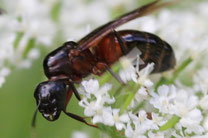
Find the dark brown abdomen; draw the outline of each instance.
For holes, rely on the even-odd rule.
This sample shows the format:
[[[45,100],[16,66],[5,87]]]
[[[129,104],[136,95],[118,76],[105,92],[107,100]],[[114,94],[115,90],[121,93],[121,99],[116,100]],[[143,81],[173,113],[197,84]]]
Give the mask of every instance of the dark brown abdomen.
[[[140,69],[145,67],[148,63],[155,63],[153,72],[162,72],[173,68],[174,67],[176,62],[174,52],[170,45],[166,42],[162,40],[157,36],[153,34],[145,32],[138,31],[132,30],[122,30],[124,31],[119,31],[117,32],[122,39],[124,43],[126,53],[128,54],[134,47],[138,48],[141,52],[140,58],[144,61],[145,64],[141,65],[140,64]],[[121,50],[121,48],[114,34],[112,33],[107,36],[101,40],[97,47],[94,48],[95,53],[99,59],[105,62],[109,65],[110,65],[116,62],[119,58],[125,54]]]

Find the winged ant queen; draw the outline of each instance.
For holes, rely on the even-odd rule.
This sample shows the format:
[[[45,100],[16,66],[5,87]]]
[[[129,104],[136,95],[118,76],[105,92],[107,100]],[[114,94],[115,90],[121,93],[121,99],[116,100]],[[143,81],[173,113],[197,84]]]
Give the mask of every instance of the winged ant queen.
[[[73,93],[79,101],[81,100],[80,96],[73,83],[79,84],[83,78],[91,74],[93,74],[101,76],[105,71],[109,71],[115,79],[116,79],[121,83],[123,83],[119,76],[111,70],[110,66],[116,62],[122,56],[126,55],[135,48],[139,49],[141,52],[140,58],[143,60],[144,64],[140,65],[140,69],[145,67],[149,63],[154,63],[155,65],[152,73],[164,72],[173,68],[176,64],[174,52],[170,45],[157,36],[151,33],[134,30],[125,30],[115,31],[115,28],[134,19],[147,15],[161,8],[172,4],[174,2],[161,2],[158,0],[143,6],[123,15],[118,18],[99,27],[87,35],[79,41],[77,43],[72,41],[67,42],[47,55],[44,60],[43,64],[44,68],[44,72],[48,79],[48,81],[42,82],[35,88],[34,96],[36,100],[37,106],[33,117],[32,126],[35,126],[36,117],[38,110],[44,118],[50,121],[54,121],[58,119],[62,111],[68,116],[95,128],[97,126],[87,122],[83,117],[66,111],[67,105]]]

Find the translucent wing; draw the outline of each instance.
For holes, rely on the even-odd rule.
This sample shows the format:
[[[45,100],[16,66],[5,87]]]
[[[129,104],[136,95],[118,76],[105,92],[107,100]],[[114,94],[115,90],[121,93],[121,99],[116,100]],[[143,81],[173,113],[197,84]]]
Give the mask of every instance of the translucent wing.
[[[161,8],[172,4],[176,2],[176,1],[167,2],[159,3],[160,0],[157,0],[153,2],[138,8],[128,13],[123,15],[118,18],[99,27],[93,31],[83,38],[78,42],[79,46],[78,50],[81,51],[82,51],[90,47],[92,47],[96,45],[103,37],[107,35],[115,28],[116,28],[121,25],[136,18],[144,16],[157,10]]]

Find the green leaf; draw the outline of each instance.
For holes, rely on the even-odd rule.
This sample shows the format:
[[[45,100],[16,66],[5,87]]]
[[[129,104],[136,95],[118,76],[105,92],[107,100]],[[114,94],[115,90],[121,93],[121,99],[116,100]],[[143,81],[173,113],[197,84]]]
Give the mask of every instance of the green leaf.
[[[23,20],[21,16],[18,16],[17,19],[19,22],[23,22],[21,21]]]
[[[35,40],[36,42],[35,38],[31,38],[31,40],[30,38],[24,50],[23,54],[23,58],[27,58],[26,57],[29,52],[35,45]]]
[[[61,1],[57,1],[57,4],[56,2],[52,8],[51,12],[51,16],[54,21],[58,22],[61,9],[62,2]]]
[[[16,37],[13,44],[15,49],[17,48],[24,34],[23,32],[17,32],[16,35]]]
[[[169,120],[168,121],[168,122],[164,124],[164,125],[159,128],[159,131],[164,131],[168,129],[173,128],[179,121],[180,119],[181,118],[175,115]]]

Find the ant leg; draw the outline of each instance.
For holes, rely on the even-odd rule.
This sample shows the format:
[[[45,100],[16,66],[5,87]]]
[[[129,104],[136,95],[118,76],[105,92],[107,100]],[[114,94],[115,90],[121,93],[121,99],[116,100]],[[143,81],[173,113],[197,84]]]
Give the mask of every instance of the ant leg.
[[[122,53],[125,55],[127,54],[126,47],[125,49],[124,43],[122,39],[117,32],[113,29],[112,32],[116,37],[119,43]],[[115,72],[114,73],[108,65],[106,69],[107,69],[107,72],[108,70],[110,74],[119,82],[124,85],[125,84],[120,77],[121,76],[118,76]]]
[[[70,85],[73,91],[73,92],[78,100],[79,100],[80,102],[81,98],[76,88],[72,82],[70,82]]]
[[[122,39],[118,33],[114,30],[113,31],[113,32],[115,35],[117,39],[120,46],[121,50],[124,56],[125,55],[127,54],[127,49],[126,51],[125,45]]]
[[[115,72],[114,73],[108,65],[106,68],[109,73],[120,83],[123,85],[125,85],[125,84],[122,79],[121,79],[119,75],[118,76]]]
[[[89,126],[93,127],[98,128],[96,125],[88,123],[84,118],[75,114],[70,113],[65,111],[65,110],[62,111],[68,116],[76,120],[84,123]]]
[[[96,75],[102,75],[102,72],[105,70],[107,70],[117,81],[123,85],[125,85],[125,84],[122,80],[119,75],[118,76],[115,72],[114,73],[111,69],[106,63],[102,62],[98,62],[97,64],[93,69],[92,73]],[[101,74],[100,72],[101,70]]]
[[[119,75],[118,76],[115,72],[114,73],[111,69],[105,62],[98,62],[96,66],[92,69],[92,73],[96,75],[102,75],[102,73],[106,70],[120,83],[123,85],[125,85],[125,84],[122,80]],[[115,35],[117,39],[121,48],[123,54],[125,55],[127,52],[126,50],[123,42],[122,39],[116,31],[112,29],[111,31],[112,33],[110,36],[110,42],[112,46],[113,44],[114,51],[116,51],[115,37]]]

